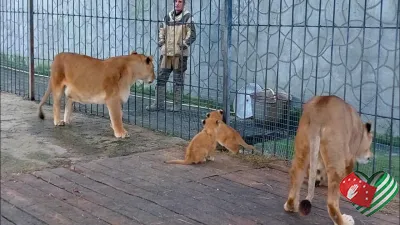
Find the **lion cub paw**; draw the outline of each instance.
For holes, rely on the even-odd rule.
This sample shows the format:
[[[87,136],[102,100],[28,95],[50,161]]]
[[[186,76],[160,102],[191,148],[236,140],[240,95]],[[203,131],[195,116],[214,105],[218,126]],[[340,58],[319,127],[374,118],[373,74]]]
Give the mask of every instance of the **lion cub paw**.
[[[62,120],[58,121],[59,122],[55,121],[54,120],[54,125],[57,126],[64,126],[67,124]]]
[[[213,156],[209,156],[208,159],[210,161],[215,161],[215,157]]]
[[[118,138],[125,138],[130,137],[129,133],[125,130],[121,131],[123,132],[114,132],[115,137]]]
[[[342,214],[342,218],[343,218],[344,225],[354,225],[355,223],[355,222],[352,216],[350,215]],[[336,222],[335,225],[337,225]]]

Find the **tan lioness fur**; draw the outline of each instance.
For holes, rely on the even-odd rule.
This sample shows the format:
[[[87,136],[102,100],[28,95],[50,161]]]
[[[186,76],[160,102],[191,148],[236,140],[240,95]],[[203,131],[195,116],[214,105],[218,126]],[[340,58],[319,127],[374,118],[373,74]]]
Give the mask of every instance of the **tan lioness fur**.
[[[295,153],[290,173],[291,184],[288,198],[284,206],[285,211],[299,212],[306,215],[311,211],[311,204],[314,194],[317,166],[319,152],[326,170],[328,182],[328,187],[327,206],[330,217],[335,224],[342,225],[346,225],[352,220],[351,216],[341,214],[339,203],[340,196],[339,185],[342,179],[353,170],[354,160],[363,164],[368,163],[373,156],[370,147],[373,137],[371,133],[371,123],[364,124],[354,108],[340,98],[335,96],[316,96],[306,103],[300,120],[295,139]],[[310,166],[310,170],[308,182],[308,193],[306,199],[299,204],[299,198],[300,190],[308,164]]]
[[[239,152],[241,146],[247,149],[251,150],[255,150],[254,146],[250,145],[249,145],[244,141],[239,132],[223,122],[223,110],[219,109],[220,110],[215,110],[208,113],[206,115],[207,118],[214,118],[220,120],[221,122],[220,126],[219,131],[216,135],[218,143],[226,148],[231,152],[235,154]]]
[[[197,134],[193,137],[186,149],[185,158],[184,160],[173,160],[165,161],[165,163],[172,164],[182,164],[186,165],[193,164],[202,163],[207,161],[207,159],[214,161],[214,156],[217,143],[216,140],[216,134],[219,128],[222,121],[213,118],[209,118],[202,121],[204,128]]]
[[[115,137],[120,138],[129,137],[128,132],[123,128],[121,103],[127,102],[130,94],[130,88],[137,80],[141,80],[151,84],[155,78],[153,61],[153,57],[135,53],[134,50],[131,54],[122,56],[113,57],[103,60],[84,55],[73,53],[60,53],[55,56],[51,68],[51,73],[46,92],[39,105],[38,114],[40,119],[44,119],[44,115],[42,110],[42,106],[48,98],[51,92],[53,92],[53,114],[55,126],[63,126],[70,123],[73,102],[77,102],[85,104],[106,104],[109,112],[111,123]],[[60,120],[60,105],[62,94],[65,86],[66,105],[64,116],[64,120]]]

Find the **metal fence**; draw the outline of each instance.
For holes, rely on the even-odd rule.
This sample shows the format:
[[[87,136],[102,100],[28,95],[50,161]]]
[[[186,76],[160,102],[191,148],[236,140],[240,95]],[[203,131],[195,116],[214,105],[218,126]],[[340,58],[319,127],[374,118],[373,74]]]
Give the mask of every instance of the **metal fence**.
[[[227,0],[186,0],[186,10],[191,11],[196,31],[196,40],[192,45],[184,82],[183,109],[179,112],[158,111],[149,113],[145,108],[155,99],[154,85],[137,84],[132,87],[129,101],[123,106],[125,122],[157,130],[186,139],[192,138],[201,128],[201,121],[209,110],[223,108],[229,124],[240,132],[247,142],[254,145],[263,153],[290,159],[293,153],[293,140],[302,104],[315,94],[337,94],[358,109],[364,121],[373,121],[375,139],[372,147],[376,156],[373,163],[360,169],[369,174],[378,170],[388,171],[399,178],[400,116],[399,82],[400,66],[400,3],[395,0]],[[33,100],[40,100],[47,86],[50,65],[55,54],[64,51],[81,53],[102,59],[135,51],[153,55],[158,60],[160,56],[158,45],[158,29],[164,18],[174,7],[173,0],[65,0],[1,0],[1,90],[28,97]],[[89,105],[75,104],[75,110],[107,117],[108,113],[103,105]],[[168,105],[172,104],[174,98],[172,74],[167,86]],[[274,101],[265,97],[272,93],[277,93],[288,101]]]

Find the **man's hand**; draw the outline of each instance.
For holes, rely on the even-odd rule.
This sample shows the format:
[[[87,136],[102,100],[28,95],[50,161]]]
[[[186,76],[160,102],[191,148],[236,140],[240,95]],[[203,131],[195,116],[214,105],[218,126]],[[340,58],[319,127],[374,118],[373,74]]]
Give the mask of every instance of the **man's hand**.
[[[188,48],[188,46],[182,43],[179,43],[179,46],[181,50],[184,50]]]

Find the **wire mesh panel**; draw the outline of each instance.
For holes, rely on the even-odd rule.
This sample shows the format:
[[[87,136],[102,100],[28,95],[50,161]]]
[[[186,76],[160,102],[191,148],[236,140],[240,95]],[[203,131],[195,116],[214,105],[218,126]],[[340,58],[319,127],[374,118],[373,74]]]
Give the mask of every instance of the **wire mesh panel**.
[[[241,129],[247,141],[257,146],[266,153],[290,159],[293,153],[293,141],[303,103],[315,95],[335,94],[353,105],[361,114],[363,121],[372,121],[374,129],[374,140],[372,148],[376,156],[373,163],[360,169],[368,173],[379,170],[390,171],[399,177],[399,121],[400,117],[399,98],[399,49],[400,45],[399,32],[399,1],[343,0],[317,1],[309,0],[300,1],[290,0],[233,0],[232,43],[233,52],[232,57],[231,91],[233,100],[233,106],[236,116],[233,120],[233,126]],[[271,98],[271,92],[276,94],[277,99]]]
[[[1,9],[0,24],[1,29],[0,32],[0,49],[1,47],[0,60],[1,66],[0,71],[1,75],[0,80],[0,86],[1,90],[13,93],[22,96],[26,96],[28,92],[28,71],[29,67],[28,56],[28,45],[29,41],[28,28],[28,5],[27,1],[21,0],[1,0],[0,11]]]
[[[275,155],[285,159],[291,159],[293,152],[293,142],[302,108],[302,104],[315,95],[335,94],[347,101],[359,111],[364,121],[372,121],[374,130],[373,150],[375,154],[374,162],[359,169],[369,174],[378,170],[386,170],[399,177],[400,131],[400,90],[399,86],[400,62],[400,5],[398,1],[368,0],[201,0],[197,1],[169,0],[40,0],[34,1],[33,14],[35,79],[35,99],[40,100],[47,87],[50,66],[55,55],[65,51],[78,53],[101,59],[128,54],[133,51],[154,56],[157,81],[152,85],[137,83],[132,86],[129,100],[123,106],[125,122],[157,130],[189,140],[202,128],[201,121],[210,110],[224,108],[227,122],[241,133],[247,143],[252,144],[262,153]],[[1,90],[23,95],[27,94],[28,84],[29,11],[25,0],[1,0]],[[75,103],[75,110],[108,118],[107,108],[103,105],[84,104]],[[182,12],[174,11],[176,3],[185,4]],[[164,58],[166,51],[174,51],[182,53]],[[157,103],[160,102],[160,110],[150,110]]]

